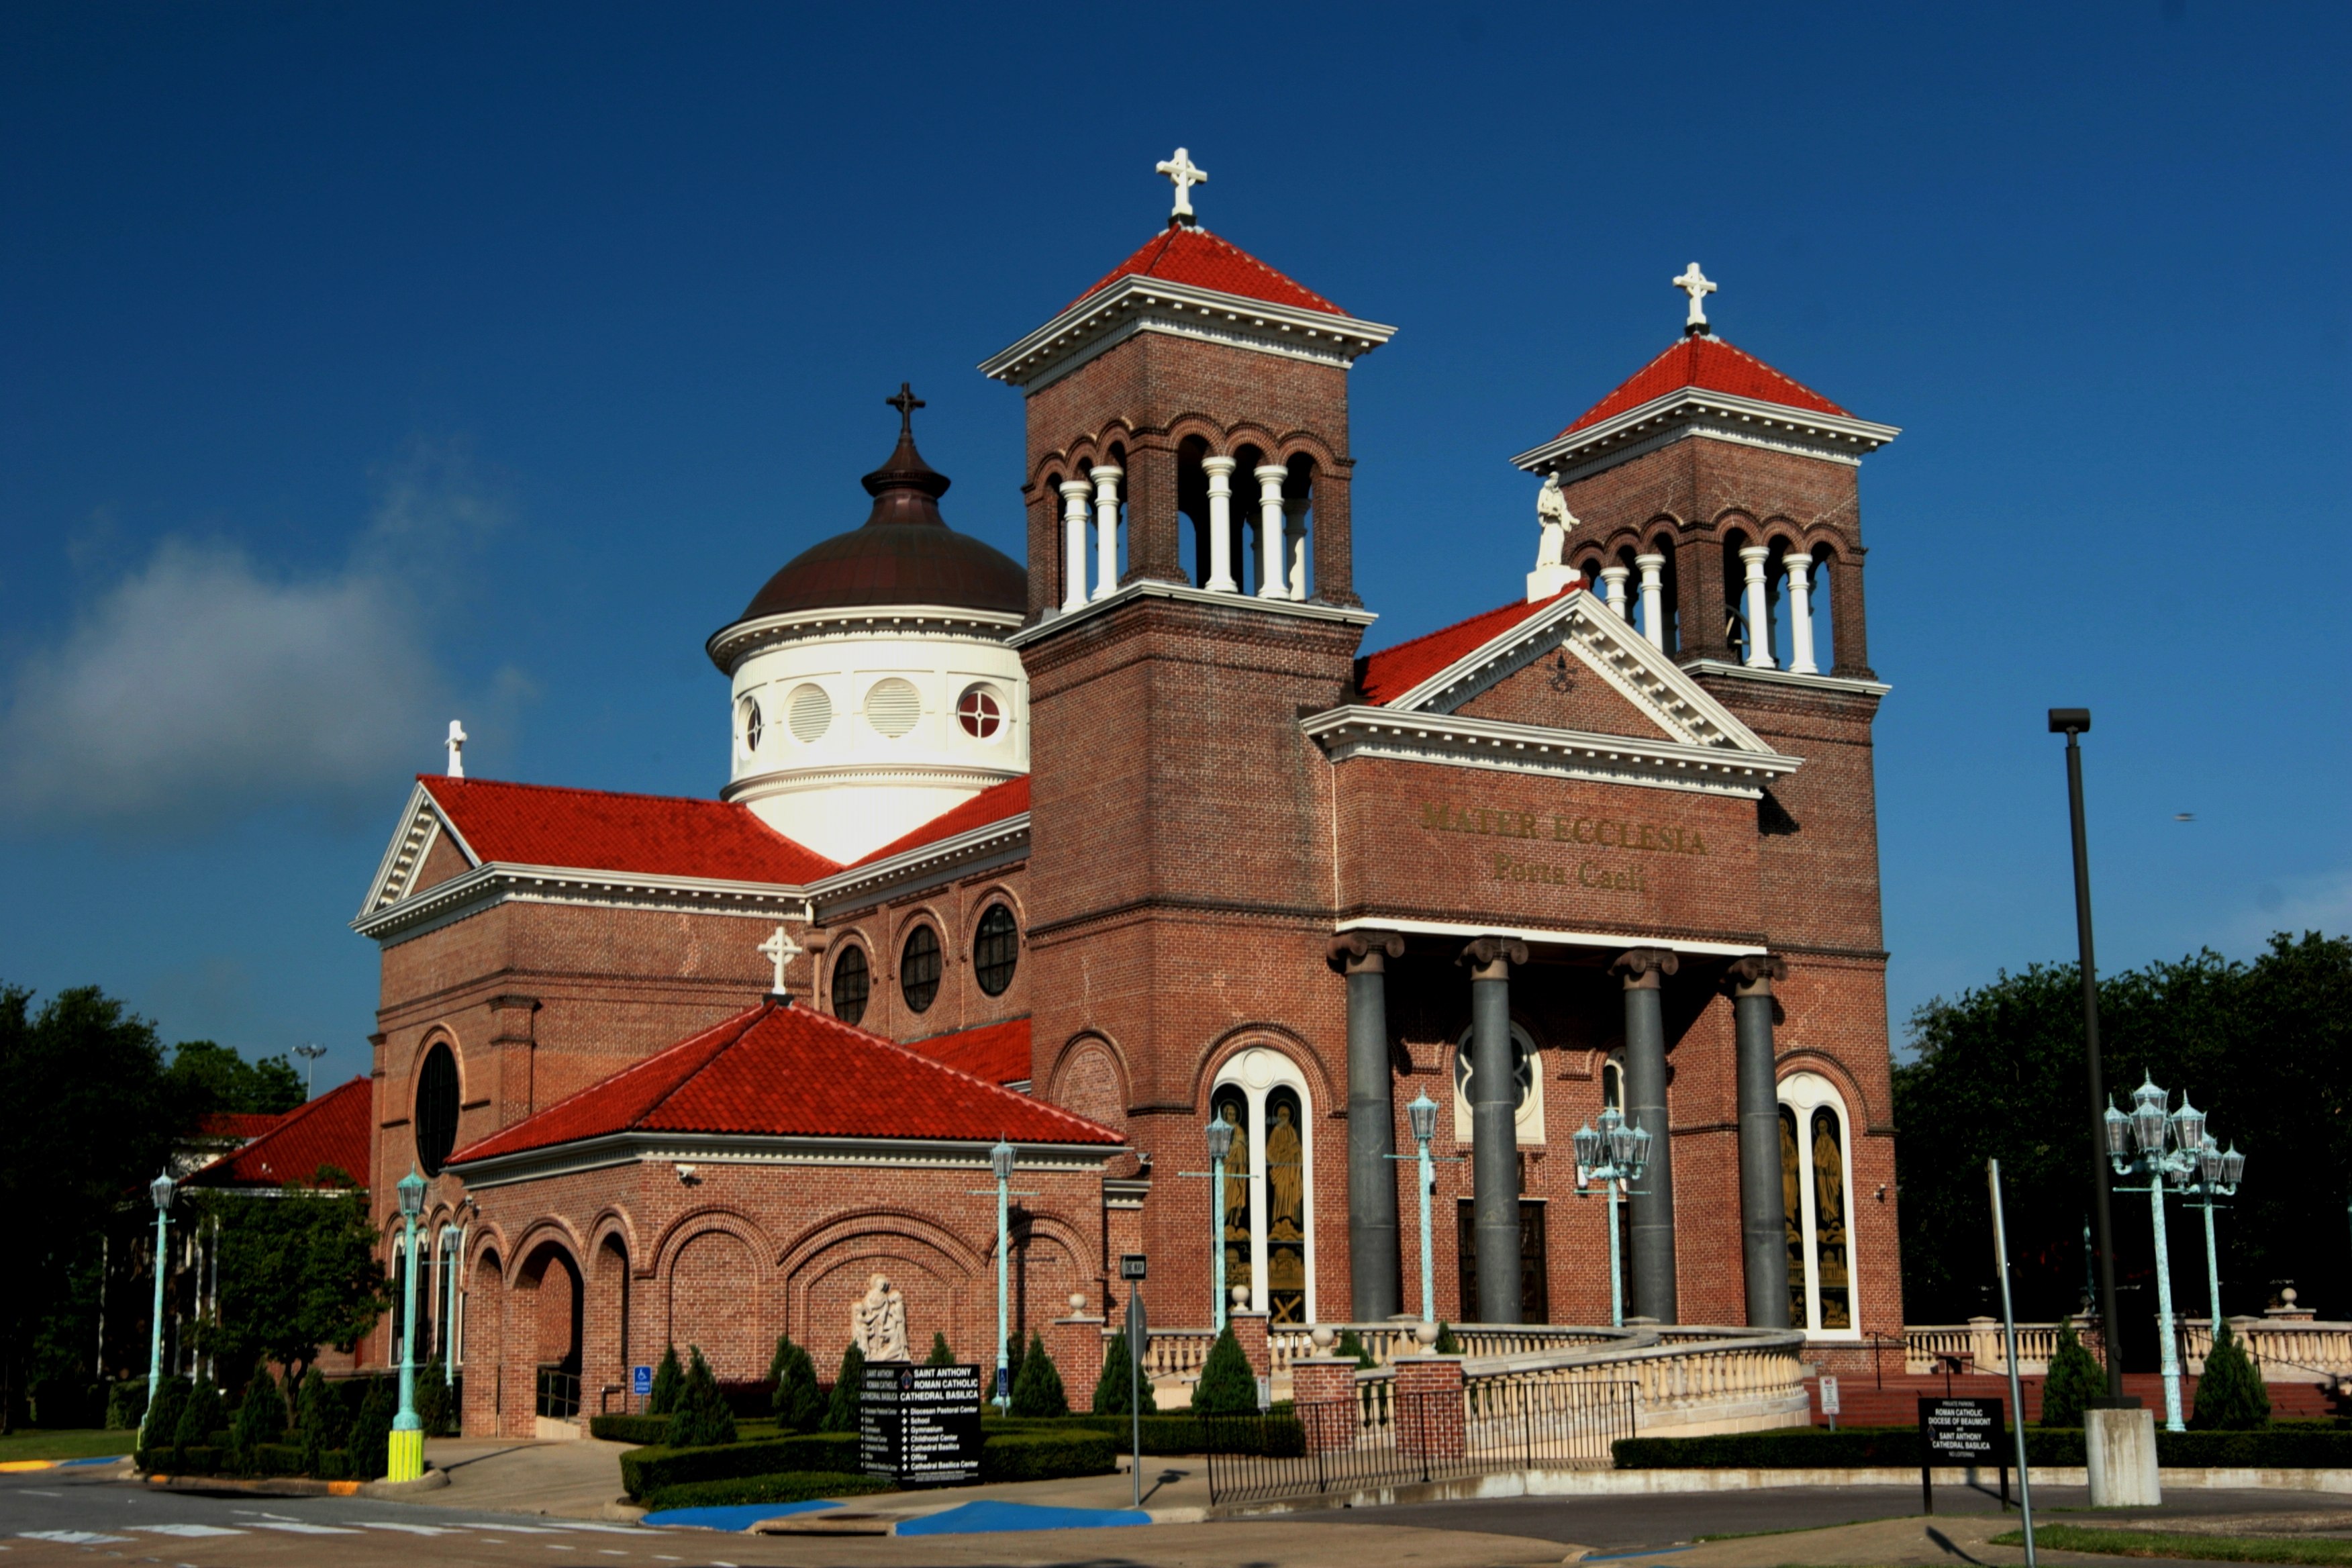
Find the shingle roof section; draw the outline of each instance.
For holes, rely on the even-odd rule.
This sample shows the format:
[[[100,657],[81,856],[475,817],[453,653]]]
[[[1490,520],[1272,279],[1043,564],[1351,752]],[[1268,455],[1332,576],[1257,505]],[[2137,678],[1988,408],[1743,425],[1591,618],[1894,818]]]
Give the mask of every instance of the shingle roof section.
[[[1033,1075],[1031,1019],[1026,1016],[908,1043],[907,1048],[992,1083],[1006,1084],[1029,1080]]]
[[[362,1075],[273,1121],[275,1125],[257,1138],[191,1175],[188,1180],[202,1185],[277,1187],[286,1184],[316,1184],[321,1168],[337,1170],[362,1186],[370,1179],[372,1082]]]
[[[1357,682],[1366,702],[1376,706],[1388,705],[1462,658],[1551,606],[1559,594],[1535,603],[1519,602],[1506,605],[1357,660]],[[1580,579],[1572,579],[1558,592],[1565,593],[1581,584]]]
[[[1072,302],[1073,306],[1127,276],[1141,276],[1212,289],[1285,306],[1345,316],[1344,310],[1226,240],[1194,226],[1172,226],[1158,234]]]
[[[979,1141],[1119,1147],[1123,1140],[1110,1130],[807,1008],[768,1000],[456,1153],[453,1165],[632,1131],[806,1138]]]
[[[1710,334],[1685,337],[1654,358],[1565,429],[1561,437],[1601,423],[1683,388],[1696,388],[1818,413],[1850,417],[1850,412],[1753,356]]]
[[[235,1139],[240,1142],[250,1142],[273,1129],[288,1113],[212,1112],[201,1117],[198,1126],[198,1135],[207,1139]]]
[[[418,779],[480,860],[719,880],[800,885],[839,868],[837,864],[774,831],[743,805],[710,800],[639,795],[425,774]]]
[[[1026,774],[987,788],[974,797],[940,814],[908,833],[851,863],[851,868],[876,863],[1026,813],[1030,806],[1030,780]]]

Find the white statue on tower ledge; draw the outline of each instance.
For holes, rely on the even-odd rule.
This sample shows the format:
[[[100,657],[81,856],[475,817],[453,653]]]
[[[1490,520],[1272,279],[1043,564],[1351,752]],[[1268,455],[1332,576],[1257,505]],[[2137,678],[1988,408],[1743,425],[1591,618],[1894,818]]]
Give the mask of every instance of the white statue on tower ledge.
[[[1528,574],[1528,603],[1538,603],[1555,595],[1578,574],[1564,564],[1565,542],[1568,531],[1576,521],[1566,504],[1558,475],[1548,476],[1538,496],[1537,509],[1541,531],[1536,569]]]
[[[852,1309],[852,1342],[868,1362],[906,1362],[909,1360],[904,1295],[881,1273],[871,1275],[866,1294]]]

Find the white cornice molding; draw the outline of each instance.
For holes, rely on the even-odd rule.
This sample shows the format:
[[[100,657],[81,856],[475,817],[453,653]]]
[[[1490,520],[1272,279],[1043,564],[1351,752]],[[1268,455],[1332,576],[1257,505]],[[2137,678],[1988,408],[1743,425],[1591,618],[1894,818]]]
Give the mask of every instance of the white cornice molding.
[[[1850,677],[1797,673],[1775,668],[1753,668],[1723,660],[1697,659],[1679,667],[1689,672],[1712,676],[1727,676],[1761,682],[1811,689],[1881,698],[1893,689],[1886,683]]]
[[[1513,465],[1531,473],[1559,476],[1564,481],[1580,478],[1687,436],[1705,436],[1741,444],[1787,450],[1851,465],[1895,438],[1900,428],[1846,416],[1821,414],[1769,402],[1685,386],[1586,428],[1568,433],[1512,458]]]
[[[1802,761],[1759,747],[1756,750],[1681,744],[1664,741],[1584,732],[1448,714],[1413,712],[1370,706],[1345,706],[1303,719],[1299,726],[1337,763],[1361,755],[1755,799],[1771,780],[1796,771]]]
[[[1017,767],[992,767],[954,763],[889,763],[791,766],[786,763],[732,780],[719,789],[719,799],[730,803],[739,803],[845,785],[967,788],[977,793],[1023,776],[1024,770]]]
[[[1373,612],[1307,601],[1260,598],[1251,595],[1213,592],[1181,584],[1139,579],[1075,611],[1048,610],[1045,619],[1024,628],[1005,640],[1014,648],[1025,647],[1135,600],[1149,597],[1267,614],[1274,616],[1368,626],[1379,618]]]
[[[422,780],[415,783],[402,813],[402,826],[393,837],[370,884],[358,918],[362,919],[405,898],[436,838],[446,836],[472,865],[480,861],[456,826],[441,809]]]
[[[810,882],[805,890],[808,897],[819,904],[840,905],[863,894],[875,893],[898,883],[917,881],[946,872],[962,873],[978,861],[1011,859],[1027,852],[1031,818],[1026,811],[979,827]],[[819,921],[829,918],[832,911],[820,908]]]
[[[527,865],[489,861],[383,910],[367,910],[349,923],[358,934],[385,942],[408,940],[505,901],[613,908],[682,909],[707,913],[769,919],[803,916],[807,896],[800,886]]]
[[[996,642],[1024,623],[1023,614],[934,605],[890,605],[829,609],[760,617],[730,623],[707,638],[706,653],[720,669],[731,675],[743,658],[775,646],[829,637],[868,637],[880,631]]]
[[[1087,296],[979,366],[984,375],[1031,390],[1056,380],[1117,343],[1141,331],[1154,331],[1343,367],[1390,340],[1397,328],[1344,315],[1271,303],[1237,294],[1129,274]]]
[[[451,1160],[446,1168],[463,1176],[469,1190],[479,1190],[641,1163],[650,1164],[838,1166],[912,1169],[988,1169],[992,1141],[827,1138],[798,1136],[658,1133],[633,1131],[470,1161]],[[1075,1173],[1096,1171],[1126,1150],[1124,1145],[1023,1142],[1016,1143],[1015,1170]]]
[[[1473,939],[1491,935],[1533,942],[1608,949],[1651,947],[1696,955],[1744,956],[1766,953],[1769,950],[1758,943],[1735,943],[1665,938],[1650,931],[1613,932],[1388,918],[1373,915],[1343,920],[1333,928],[1339,934],[1357,929],[1394,931],[1402,933]]]

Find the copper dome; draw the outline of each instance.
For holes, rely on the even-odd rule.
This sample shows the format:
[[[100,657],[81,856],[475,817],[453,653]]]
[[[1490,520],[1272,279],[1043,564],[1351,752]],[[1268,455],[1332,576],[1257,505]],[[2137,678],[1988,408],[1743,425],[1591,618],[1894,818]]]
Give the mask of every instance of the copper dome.
[[[1027,574],[1019,563],[981,540],[956,532],[946,524],[936,503],[951,482],[921,459],[911,433],[911,410],[923,405],[903,384],[898,396],[885,400],[900,410],[902,426],[898,446],[883,466],[863,477],[862,483],[875,500],[863,525],[817,543],[787,563],[755,595],[739,620],[827,609],[895,605],[932,605],[1022,615],[1027,604]]]

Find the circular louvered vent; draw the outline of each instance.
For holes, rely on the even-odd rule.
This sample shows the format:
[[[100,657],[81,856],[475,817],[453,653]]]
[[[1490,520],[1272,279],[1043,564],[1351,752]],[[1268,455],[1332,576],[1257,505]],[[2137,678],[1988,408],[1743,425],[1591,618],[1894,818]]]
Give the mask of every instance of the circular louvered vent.
[[[787,718],[789,726],[795,738],[803,743],[812,743],[823,736],[829,728],[833,714],[830,699],[822,688],[813,684],[803,684],[795,689],[790,699]]]
[[[904,736],[915,727],[920,713],[919,693],[912,683],[902,679],[891,678],[877,682],[867,691],[865,710],[868,721],[878,733],[893,739]]]

